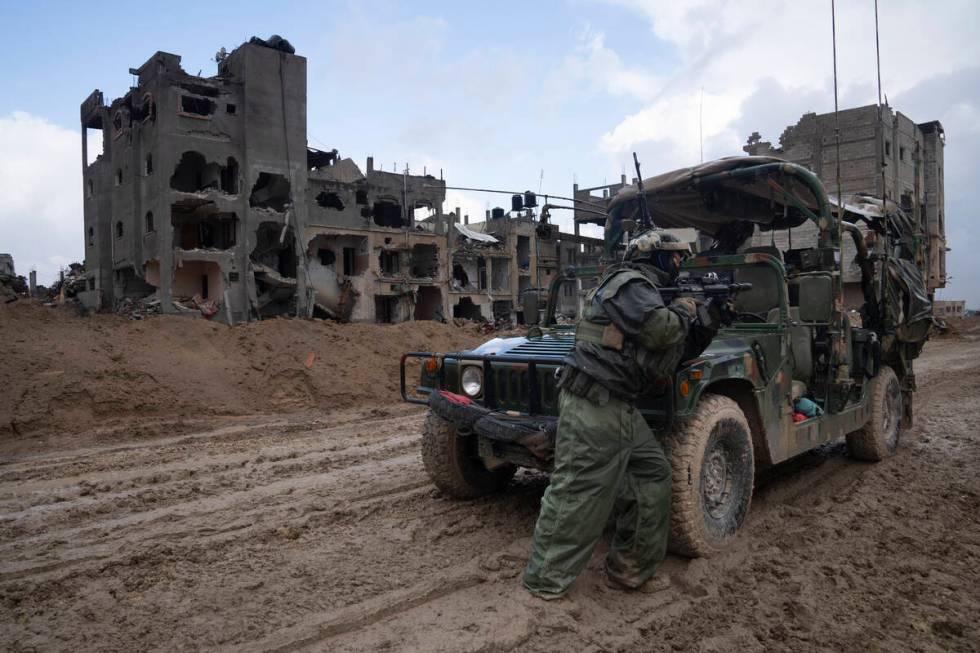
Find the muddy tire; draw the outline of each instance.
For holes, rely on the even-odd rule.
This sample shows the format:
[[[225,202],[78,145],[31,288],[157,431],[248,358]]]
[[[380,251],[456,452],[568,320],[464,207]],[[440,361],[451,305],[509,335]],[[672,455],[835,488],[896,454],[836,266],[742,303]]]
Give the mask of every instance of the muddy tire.
[[[704,557],[721,550],[735,535],[743,523],[751,502],[754,480],[754,459],[751,433],[747,419],[735,401],[722,395],[705,394],[701,399],[694,415],[679,422],[672,433],[666,437],[667,451],[673,474],[669,548],[675,553],[688,557]]]
[[[430,411],[426,418],[422,439],[422,459],[425,470],[435,485],[444,493],[457,499],[472,499],[502,490],[517,470],[509,465],[493,470],[488,470],[476,452],[476,436],[463,437],[458,434],[456,425]]]
[[[882,366],[878,374],[870,382],[870,420],[864,427],[847,435],[846,439],[849,453],[853,458],[864,461],[877,462],[894,453],[898,448],[902,429],[903,399],[900,383],[892,367]]]

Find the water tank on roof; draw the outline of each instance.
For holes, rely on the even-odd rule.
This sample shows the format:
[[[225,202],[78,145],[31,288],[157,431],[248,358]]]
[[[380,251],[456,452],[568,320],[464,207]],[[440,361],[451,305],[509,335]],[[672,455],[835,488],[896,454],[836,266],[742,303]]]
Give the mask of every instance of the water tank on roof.
[[[537,207],[536,194],[530,191],[525,191],[523,199],[524,206],[527,208],[532,208]]]
[[[515,212],[520,212],[523,208],[523,200],[522,195],[518,194],[514,194],[512,197],[512,206],[511,210]]]
[[[500,207],[493,208],[491,213],[492,219],[502,219],[505,214],[504,208]]]

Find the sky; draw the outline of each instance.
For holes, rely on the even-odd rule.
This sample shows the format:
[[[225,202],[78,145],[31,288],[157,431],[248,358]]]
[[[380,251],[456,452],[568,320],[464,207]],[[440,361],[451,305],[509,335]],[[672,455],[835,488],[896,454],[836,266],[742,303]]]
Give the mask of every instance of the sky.
[[[40,283],[50,284],[61,266],[84,257],[79,105],[95,87],[103,91],[107,100],[124,95],[133,80],[129,72],[160,50],[178,54],[190,74],[215,75],[214,53],[223,46],[229,51],[252,36],[284,35],[308,61],[308,137],[311,147],[338,150],[363,166],[368,155],[384,168],[443,174],[449,185],[570,195],[573,182],[592,187],[633,175],[631,153],[637,151],[645,176],[694,164],[709,159],[737,154],[753,130],[773,142],[806,111],[825,112],[834,109],[830,0],[563,0],[475,2],[331,1],[281,3],[271,12],[269,2],[139,4],[121,12],[119,4],[0,0],[0,22],[11,36],[0,47],[5,64],[0,75],[0,251],[13,254],[19,275],[36,268]],[[879,0],[882,88],[891,106],[918,122],[941,120],[946,131],[945,172],[949,286],[937,296],[980,305],[980,229],[968,200],[980,149],[980,2]],[[841,108],[875,103],[877,99],[873,0],[842,0],[837,3],[838,84]],[[459,206],[475,219],[508,197],[450,190],[444,211]]]

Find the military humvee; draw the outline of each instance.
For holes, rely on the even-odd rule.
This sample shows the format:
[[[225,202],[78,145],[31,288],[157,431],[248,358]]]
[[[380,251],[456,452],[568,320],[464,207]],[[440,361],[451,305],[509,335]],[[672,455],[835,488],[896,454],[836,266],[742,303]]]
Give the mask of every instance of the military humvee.
[[[844,436],[852,457],[875,462],[893,453],[912,418],[913,366],[932,324],[930,301],[916,264],[919,242],[914,223],[896,206],[867,197],[832,203],[820,181],[806,168],[768,157],[731,157],[645,180],[646,200],[657,227],[695,227],[714,244],[683,264],[682,277],[752,283],[735,301],[737,320],[722,329],[702,355],[682,362],[673,377],[652,388],[637,404],[656,434],[663,440],[674,470],[670,544],[674,552],[694,557],[712,554],[736,534],[749,510],[756,472]],[[429,406],[422,442],[422,461],[435,486],[453,497],[471,498],[503,489],[519,466],[547,470],[552,463],[557,417],[556,371],[573,344],[573,327],[555,325],[555,308],[561,284],[602,273],[600,268],[568,268],[552,284],[541,324],[530,328],[526,337],[496,338],[471,351],[448,353],[412,352],[402,357],[402,398]],[[627,187],[613,198],[605,222],[605,262],[620,260],[628,230],[638,222],[638,190]],[[854,241],[864,300],[859,327],[843,309],[841,238],[845,231]],[[816,223],[817,245],[782,251],[773,246],[745,247],[754,231],[798,228],[808,220]],[[406,360],[422,358],[419,384],[411,393],[406,386]],[[799,410],[801,398],[809,399],[809,418]],[[526,307],[531,322],[537,309]]]

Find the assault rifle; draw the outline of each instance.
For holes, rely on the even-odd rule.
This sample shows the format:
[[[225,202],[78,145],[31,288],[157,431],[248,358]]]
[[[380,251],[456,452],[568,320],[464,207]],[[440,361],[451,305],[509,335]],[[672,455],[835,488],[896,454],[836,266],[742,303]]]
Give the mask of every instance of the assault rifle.
[[[648,206],[643,184],[642,175],[640,169],[640,164],[638,160],[636,152],[632,152],[637,176],[637,183],[638,199],[640,211],[641,226],[646,229],[651,229],[655,228],[651,214]]]
[[[699,312],[709,310],[709,305],[715,308],[718,314],[718,318],[723,325],[731,325],[738,316],[733,306],[733,302],[738,293],[751,290],[752,283],[722,283],[715,274],[710,273],[701,278],[681,278],[677,280],[677,285],[669,287],[659,287],[658,290],[664,302],[668,304],[678,297],[689,297],[699,301]],[[699,314],[699,318],[703,324],[708,324],[711,317]]]

